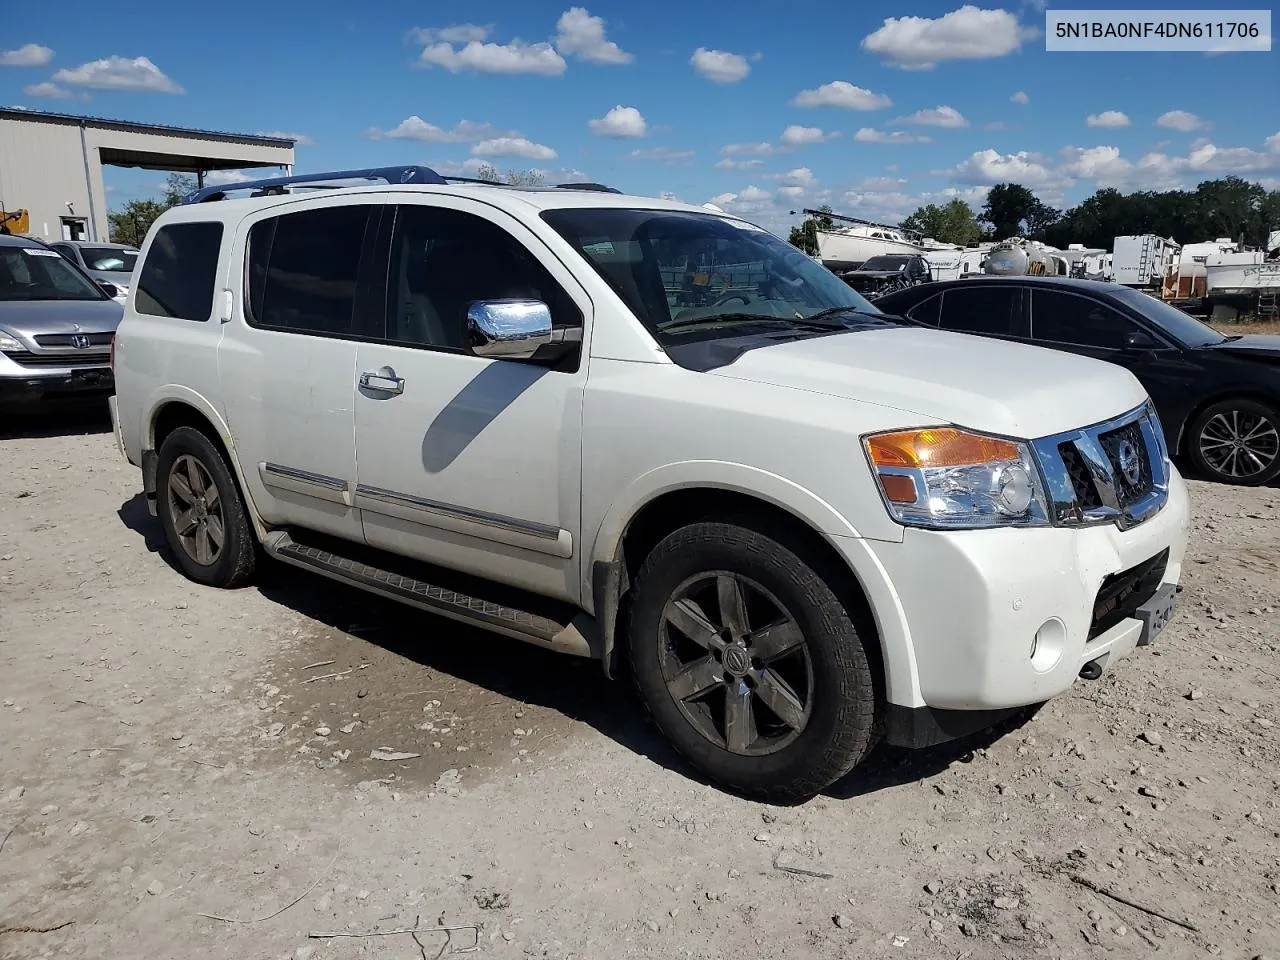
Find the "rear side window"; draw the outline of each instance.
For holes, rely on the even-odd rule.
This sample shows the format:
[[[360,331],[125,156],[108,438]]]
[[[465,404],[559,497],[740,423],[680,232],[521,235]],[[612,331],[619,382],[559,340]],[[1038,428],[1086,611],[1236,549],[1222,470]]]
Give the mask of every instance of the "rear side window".
[[[223,226],[219,222],[174,223],[161,228],[153,241],[138,277],[134,306],[139,313],[195,321],[207,321],[211,315]]]
[[[1014,335],[1014,310],[1019,291],[1009,284],[974,286],[958,286],[947,289],[944,293],[939,326],[945,330],[993,335]]]
[[[347,337],[353,333],[353,315],[361,254],[372,205],[350,205],[297,212],[261,221],[252,227],[249,236],[249,307],[252,325],[295,332]]]
[[[938,326],[942,299],[942,294],[937,294],[916,305],[907,312],[909,317],[914,321],[932,326]]]

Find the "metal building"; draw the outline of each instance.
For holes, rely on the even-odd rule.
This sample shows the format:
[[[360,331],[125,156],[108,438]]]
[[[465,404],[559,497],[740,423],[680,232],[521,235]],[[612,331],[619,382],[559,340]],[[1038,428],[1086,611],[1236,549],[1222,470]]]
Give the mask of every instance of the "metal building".
[[[258,167],[280,167],[290,174],[294,160],[294,140],[273,137],[210,131],[13,108],[0,108],[0,228],[49,240],[66,239],[108,241],[107,205],[102,170],[104,165],[194,173],[202,186],[207,172]]]

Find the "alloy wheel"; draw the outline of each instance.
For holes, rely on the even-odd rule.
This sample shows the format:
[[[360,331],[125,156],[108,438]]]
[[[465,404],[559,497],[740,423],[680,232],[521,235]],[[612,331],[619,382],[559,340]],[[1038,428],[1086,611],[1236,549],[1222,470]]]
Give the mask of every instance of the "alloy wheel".
[[[660,633],[662,672],[668,691],[687,721],[706,739],[734,754],[752,756],[772,754],[792,743],[806,727],[812,714],[813,666],[806,640],[796,619],[761,585],[741,575],[715,570],[688,579],[673,592],[665,605]]]
[[[1247,410],[1232,409],[1217,413],[1204,423],[1197,440],[1201,456],[1211,469],[1223,477],[1240,480],[1256,476],[1271,468],[1280,454],[1280,433],[1275,422],[1265,415]]]
[[[167,486],[169,511],[174,531],[182,548],[191,559],[204,567],[215,563],[221,554],[226,538],[226,525],[220,493],[209,471],[195,456],[184,454],[176,459],[170,472]]]

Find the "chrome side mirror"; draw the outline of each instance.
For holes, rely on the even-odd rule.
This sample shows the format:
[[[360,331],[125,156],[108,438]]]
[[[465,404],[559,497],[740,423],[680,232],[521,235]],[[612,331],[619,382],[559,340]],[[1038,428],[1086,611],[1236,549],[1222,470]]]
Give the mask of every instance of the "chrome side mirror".
[[[468,308],[466,316],[469,342],[474,355],[487,358],[520,360],[529,359],[542,347],[570,339],[565,335],[575,331],[554,331],[549,306],[538,300],[510,299],[473,302]]]

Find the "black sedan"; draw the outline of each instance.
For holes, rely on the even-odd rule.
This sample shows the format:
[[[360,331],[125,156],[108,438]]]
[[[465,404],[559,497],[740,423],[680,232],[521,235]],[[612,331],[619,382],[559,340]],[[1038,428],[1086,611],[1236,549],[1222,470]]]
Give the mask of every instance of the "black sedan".
[[[1199,320],[1144,293],[1118,284],[1056,277],[992,276],[924,284],[891,293],[875,301],[878,308],[922,325],[1028,343],[1099,358],[1129,368],[1150,394],[1162,421],[1170,450],[1186,456],[1199,473],[1210,479],[1237,485],[1262,485],[1280,475],[1280,336],[1225,336]]]

